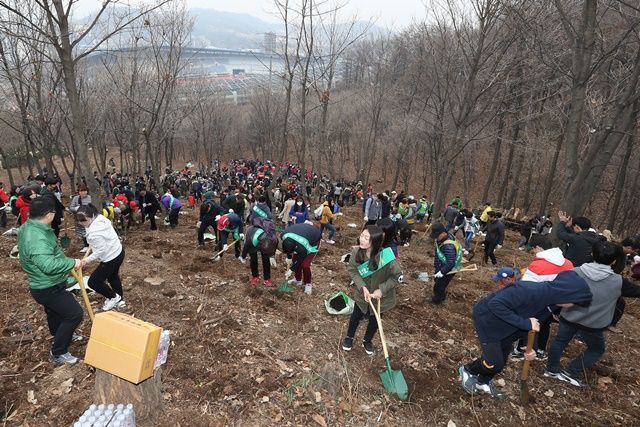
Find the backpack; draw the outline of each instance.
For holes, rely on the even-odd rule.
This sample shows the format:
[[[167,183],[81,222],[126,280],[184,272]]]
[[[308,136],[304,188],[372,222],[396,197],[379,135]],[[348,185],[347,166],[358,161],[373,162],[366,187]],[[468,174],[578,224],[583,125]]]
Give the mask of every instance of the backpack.
[[[259,216],[255,216],[252,221],[252,225],[259,228],[263,230],[265,235],[273,241],[277,241],[276,227],[273,221]]]
[[[324,204],[321,205],[313,211],[314,217],[316,220],[320,220],[322,216],[322,213],[324,208]]]

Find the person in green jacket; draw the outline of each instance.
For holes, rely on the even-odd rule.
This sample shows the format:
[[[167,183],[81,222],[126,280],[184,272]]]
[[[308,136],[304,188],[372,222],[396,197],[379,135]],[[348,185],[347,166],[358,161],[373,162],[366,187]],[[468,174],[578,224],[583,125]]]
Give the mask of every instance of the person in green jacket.
[[[383,313],[393,308],[396,303],[396,297],[395,288],[398,283],[402,283],[402,269],[391,248],[383,248],[384,233],[381,228],[375,225],[369,225],[362,232],[359,238],[359,246],[354,247],[349,260],[348,271],[356,287],[353,297],[355,304],[349,323],[347,334],[342,346],[343,350],[350,351],[353,345],[353,341],[358,325],[364,316],[368,316],[368,324],[363,340],[363,346],[366,353],[370,355],[374,354],[374,348],[371,342],[378,327],[377,322],[369,304],[370,300],[377,304],[374,300],[380,299],[380,311]]]
[[[29,209],[30,218],[20,227],[18,236],[19,258],[22,268],[27,275],[31,294],[35,301],[44,307],[50,332],[54,339],[49,355],[49,360],[54,363],[67,364],[74,364],[79,360],[68,352],[68,348],[72,340],[80,340],[81,337],[74,335],[74,331],[81,322],[83,317],[83,310],[71,293],[66,291],[66,281],[70,270],[84,265],[81,260],[66,257],[58,244],[54,231],[51,226],[56,214],[56,205],[47,198],[40,197],[32,200]]]

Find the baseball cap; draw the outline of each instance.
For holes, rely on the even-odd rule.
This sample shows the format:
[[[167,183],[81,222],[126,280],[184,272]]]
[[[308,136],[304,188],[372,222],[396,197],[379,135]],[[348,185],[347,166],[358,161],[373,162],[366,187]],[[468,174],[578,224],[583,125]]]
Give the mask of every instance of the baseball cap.
[[[517,273],[514,269],[507,267],[502,267],[497,270],[496,275],[493,276],[493,281],[499,281],[503,279],[514,277],[515,277]]]

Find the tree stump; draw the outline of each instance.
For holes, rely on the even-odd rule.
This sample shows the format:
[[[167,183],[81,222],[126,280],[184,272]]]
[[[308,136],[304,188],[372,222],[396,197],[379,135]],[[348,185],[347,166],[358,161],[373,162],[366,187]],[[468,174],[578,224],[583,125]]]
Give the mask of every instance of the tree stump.
[[[153,420],[163,409],[163,405],[161,375],[161,367],[155,370],[154,376],[138,384],[137,385],[99,369],[96,369],[96,375],[94,395],[94,403],[99,404],[116,404],[120,403],[125,404],[132,403],[134,407],[136,422],[148,422]]]

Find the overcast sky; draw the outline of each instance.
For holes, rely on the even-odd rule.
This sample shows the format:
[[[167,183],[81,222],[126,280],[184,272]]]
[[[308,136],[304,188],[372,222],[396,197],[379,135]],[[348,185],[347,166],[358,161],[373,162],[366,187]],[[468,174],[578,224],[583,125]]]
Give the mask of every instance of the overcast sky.
[[[373,18],[378,25],[384,28],[397,29],[409,25],[414,18],[420,20],[425,16],[425,12],[423,0],[342,0],[341,3],[347,3],[343,10],[345,17],[356,15],[362,20]],[[272,0],[186,0],[189,7],[209,8],[217,10],[250,14],[268,21],[277,21],[273,14]],[[98,8],[103,0],[78,0],[76,6],[76,16],[83,16]]]

